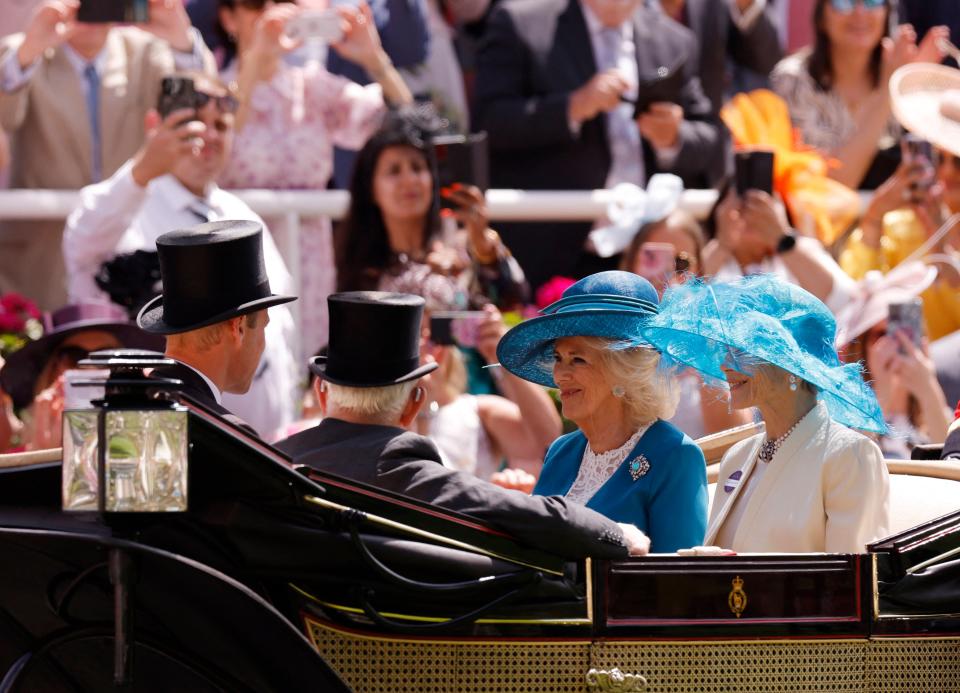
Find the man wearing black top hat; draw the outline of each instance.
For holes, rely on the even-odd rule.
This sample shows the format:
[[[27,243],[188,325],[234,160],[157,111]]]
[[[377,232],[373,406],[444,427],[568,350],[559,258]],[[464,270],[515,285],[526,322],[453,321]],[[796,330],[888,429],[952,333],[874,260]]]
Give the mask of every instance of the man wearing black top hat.
[[[399,493],[475,517],[531,545],[567,557],[619,557],[646,553],[650,542],[635,526],[618,524],[585,507],[558,496],[532,496],[495,486],[470,474],[443,467],[438,449],[430,439],[404,429],[413,421],[424,401],[424,389],[417,384],[420,378],[438,367],[435,363],[421,365],[419,356],[420,326],[424,303],[421,297],[405,294],[377,292],[348,292],[329,296],[330,336],[328,355],[311,359],[310,368],[318,376],[317,395],[324,418],[316,427],[300,432],[276,445],[296,462]]]
[[[271,292],[263,260],[261,224],[249,221],[218,221],[164,234],[156,240],[164,293],[146,304],[138,316],[137,323],[145,332],[167,336],[165,355],[179,362],[176,366],[156,370],[154,375],[182,380],[184,393],[254,434],[253,429],[221,405],[221,392],[243,394],[249,389],[265,345],[264,330],[269,320],[267,308],[295,300],[293,296],[276,295]]]

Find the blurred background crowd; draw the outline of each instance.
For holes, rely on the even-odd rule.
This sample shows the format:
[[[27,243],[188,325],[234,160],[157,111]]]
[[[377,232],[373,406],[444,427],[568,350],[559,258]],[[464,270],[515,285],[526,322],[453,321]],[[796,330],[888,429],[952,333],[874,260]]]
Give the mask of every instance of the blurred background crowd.
[[[338,290],[376,289],[421,294],[431,314],[423,352],[441,366],[427,378],[429,403],[415,426],[436,440],[448,465],[513,485],[537,475],[544,451],[565,425],[548,391],[494,367],[497,342],[508,327],[553,301],[577,278],[616,267],[647,277],[661,292],[670,282],[771,273],[796,283],[824,301],[838,319],[840,356],[863,363],[893,432],[880,443],[888,457],[907,456],[918,443],[942,443],[960,395],[960,241],[951,215],[960,211],[960,140],[952,148],[905,132],[889,85],[895,70],[911,63],[956,65],[960,4],[953,0],[369,0],[113,0],[5,0],[0,19],[0,170],[9,189],[80,190],[78,206],[64,219],[0,219],[0,354],[10,362],[1,377],[0,450],[57,446],[69,370],[93,348],[150,345],[128,323],[158,290],[157,236],[204,221],[247,219],[263,222],[267,272],[274,291],[299,294],[297,309],[272,308],[263,360],[248,395],[227,397],[227,405],[271,441],[285,437],[317,417],[304,360],[327,342],[327,295]],[[484,189],[614,191],[605,216],[589,222],[490,222]],[[262,219],[230,189],[348,190],[350,208],[340,221],[306,214],[293,229],[286,214]],[[693,438],[750,422],[693,374],[683,375],[676,424]],[[717,190],[717,202],[703,219],[682,205],[684,189]],[[130,12],[117,23],[110,7]]]

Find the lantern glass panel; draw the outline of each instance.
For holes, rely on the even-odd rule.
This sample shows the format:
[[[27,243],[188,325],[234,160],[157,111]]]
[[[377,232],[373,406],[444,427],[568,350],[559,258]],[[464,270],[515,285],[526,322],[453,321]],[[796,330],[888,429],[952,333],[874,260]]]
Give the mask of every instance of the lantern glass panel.
[[[98,432],[98,410],[66,410],[63,415],[63,427],[62,500],[62,506],[65,511],[95,511],[98,507],[98,476],[97,472],[98,456],[97,436]]]
[[[181,512],[187,510],[187,447],[187,412],[180,410],[107,410],[105,425],[106,432],[105,477],[106,492],[105,507],[106,512]]]

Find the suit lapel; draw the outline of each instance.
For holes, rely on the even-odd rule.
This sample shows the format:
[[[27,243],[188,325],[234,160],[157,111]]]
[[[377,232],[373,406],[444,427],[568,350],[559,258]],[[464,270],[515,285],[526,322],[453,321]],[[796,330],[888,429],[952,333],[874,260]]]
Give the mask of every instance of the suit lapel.
[[[89,182],[92,169],[92,145],[86,101],[81,83],[82,78],[78,75],[62,48],[55,51],[47,67],[48,75],[46,86],[50,93],[50,100],[56,104],[63,104],[65,109],[58,121],[63,129],[61,140],[62,145],[73,145],[75,149],[73,155],[79,169],[83,171],[83,178]]]
[[[128,82],[128,57],[123,45],[123,39],[115,32],[110,32],[104,49],[106,58],[103,67],[103,72],[100,76],[101,138],[105,168],[107,163],[105,154],[111,133],[122,131],[122,122],[130,116],[131,101],[127,91],[132,87]]]
[[[559,18],[557,31],[558,45],[563,49],[556,55],[566,55],[571,69],[579,83],[586,83],[597,71],[597,66],[588,29],[579,0],[571,0],[567,8]]]
[[[763,439],[762,434],[748,445],[746,452],[747,456],[746,461],[738,470],[734,470],[733,474],[741,470],[741,476],[730,493],[724,492],[724,485],[730,477],[718,479],[714,494],[714,503],[721,502],[722,504],[718,513],[709,524],[704,541],[704,545],[710,545],[715,539],[720,528],[727,517],[736,500],[746,485],[748,479],[753,470],[756,463],[756,456]]]
[[[791,469],[794,459],[799,452],[809,448],[814,440],[819,437],[817,433],[820,428],[828,423],[825,404],[818,403],[812,412],[807,415],[785,442],[772,461],[767,466],[765,472],[751,495],[748,506],[744,511],[739,525],[734,535],[734,544],[741,544],[741,538],[764,528],[756,521],[764,504],[773,489],[781,486],[780,478]],[[755,451],[753,457],[755,465],[756,456]],[[748,540],[746,544],[753,544]]]

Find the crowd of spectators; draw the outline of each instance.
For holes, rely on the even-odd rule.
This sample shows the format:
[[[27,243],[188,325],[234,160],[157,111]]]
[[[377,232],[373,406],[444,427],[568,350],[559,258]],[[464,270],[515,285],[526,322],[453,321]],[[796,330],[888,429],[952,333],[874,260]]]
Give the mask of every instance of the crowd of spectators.
[[[225,403],[268,440],[282,437],[301,418],[315,414],[303,362],[327,343],[327,296],[335,291],[380,290],[418,294],[432,315],[449,315],[466,331],[442,338],[425,328],[423,357],[440,365],[425,384],[429,402],[412,428],[437,439],[445,464],[489,478],[509,466],[523,471],[500,479],[506,485],[531,489],[547,447],[564,426],[547,391],[495,368],[498,337],[547,301],[535,299],[596,271],[619,268],[648,278],[658,292],[689,277],[730,279],[759,273],[778,275],[817,296],[838,318],[843,359],[862,361],[892,430],[883,445],[887,455],[908,455],[912,444],[943,442],[960,380],[956,338],[960,325],[960,239],[955,228],[937,233],[960,208],[960,147],[931,146],[906,132],[896,116],[889,88],[891,74],[908,63],[956,63],[950,37],[960,30],[960,6],[953,0],[379,0],[299,0],[148,0],[150,21],[131,25],[79,22],[83,0],[22,0],[0,19],[0,167],[10,188],[80,190],[79,206],[63,220],[0,220],[0,294],[20,294],[44,311],[111,301],[131,319],[158,290],[157,237],[207,220],[242,219],[263,223],[264,256],[271,287],[301,297],[295,308],[271,308],[264,355],[248,395],[225,395]],[[610,213],[592,222],[490,222],[480,181],[440,181],[433,136],[486,132],[490,187],[529,190],[590,190],[628,186],[644,207],[643,190],[655,174],[672,174],[687,188],[717,190],[718,202],[704,221],[660,200],[656,219],[640,210],[618,252],[601,252],[591,231],[624,224]],[[819,158],[821,179],[869,194],[853,222],[828,235],[800,205],[806,178],[782,187],[784,158],[777,159],[769,191],[737,186],[733,153],[742,145],[724,107],[736,92],[769,88],[788,112],[798,148]],[[0,392],[0,448],[54,444],[35,422],[62,405],[64,358],[61,344],[21,394]],[[284,216],[261,219],[229,189],[349,190],[351,203],[343,221],[304,216],[295,237]],[[675,423],[694,438],[751,421],[691,372],[681,375]],[[895,331],[888,308],[922,300],[922,338]],[[190,83],[196,94],[188,108],[162,109],[164,84]],[[3,320],[0,330],[25,334],[25,324]]]

